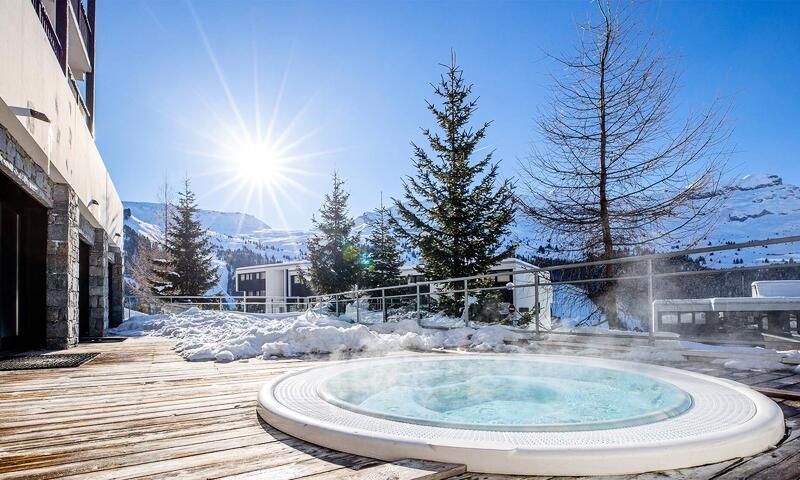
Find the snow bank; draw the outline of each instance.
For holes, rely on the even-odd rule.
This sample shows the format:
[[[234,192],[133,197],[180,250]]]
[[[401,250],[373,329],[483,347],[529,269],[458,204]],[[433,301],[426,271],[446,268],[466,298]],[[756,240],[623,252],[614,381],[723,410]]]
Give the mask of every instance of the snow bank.
[[[133,317],[111,331],[115,334],[127,336],[153,335],[177,339],[176,351],[189,360],[213,360],[225,362],[255,357],[291,357],[312,354],[332,354],[350,352],[383,352],[403,349],[425,351],[441,348],[467,348],[479,351],[516,351],[520,349],[505,343],[525,339],[524,335],[497,325],[474,328],[462,327],[444,330],[420,327],[415,320],[407,319],[396,322],[367,325],[355,324],[310,312],[287,314],[247,314],[235,312],[206,311],[192,308],[180,314],[146,315]]]
[[[780,370],[784,370],[793,369],[792,365],[781,363],[783,362],[766,359],[752,359],[751,359],[715,360],[714,363],[721,363],[725,368],[739,370],[769,371]]]

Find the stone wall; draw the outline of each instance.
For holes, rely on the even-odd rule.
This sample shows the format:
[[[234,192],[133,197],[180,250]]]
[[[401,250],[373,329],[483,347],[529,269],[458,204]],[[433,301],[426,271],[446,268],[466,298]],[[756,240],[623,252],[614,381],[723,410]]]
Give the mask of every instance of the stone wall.
[[[43,168],[38,165],[28,156],[20,145],[11,135],[7,129],[0,125],[0,169],[30,194],[46,206],[52,205],[52,183]]]
[[[53,206],[48,212],[47,250],[46,337],[47,347],[51,349],[62,349],[77,345],[78,340],[79,322],[79,237],[80,216],[77,196],[69,185],[55,184],[53,188]]]
[[[109,326],[115,327],[122,323],[124,319],[124,308],[123,304],[124,290],[124,256],[118,246],[112,244],[110,250],[113,254],[114,259],[111,268],[111,275],[109,289],[110,306],[109,307]]]
[[[89,306],[90,310],[89,327],[90,336],[101,337],[105,335],[109,325],[108,296],[109,289],[108,274],[108,237],[103,229],[94,229],[94,243],[90,249],[89,258]]]
[[[71,185],[54,183],[43,169],[32,160],[4,126],[0,125],[0,172],[4,173],[37,201],[48,208],[47,227],[45,326],[46,347],[52,349],[62,349],[76,346],[79,336],[79,298],[80,242],[81,238],[90,245],[89,290],[89,335],[105,336],[110,323],[115,326],[123,320],[123,259],[119,248],[109,240],[108,234],[101,228],[94,228],[89,221],[80,215],[79,200]],[[109,269],[109,256],[114,264]],[[109,271],[113,280],[109,283]],[[109,292],[113,301],[109,303]]]

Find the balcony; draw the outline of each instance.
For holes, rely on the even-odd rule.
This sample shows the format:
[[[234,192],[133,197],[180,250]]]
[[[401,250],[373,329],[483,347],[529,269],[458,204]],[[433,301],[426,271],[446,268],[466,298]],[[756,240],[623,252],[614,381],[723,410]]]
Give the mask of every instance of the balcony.
[[[93,132],[94,80],[94,0],[88,0],[88,12],[83,0],[30,0],[43,27],[45,34],[62,69],[69,82],[72,91],[85,119],[88,128]]]

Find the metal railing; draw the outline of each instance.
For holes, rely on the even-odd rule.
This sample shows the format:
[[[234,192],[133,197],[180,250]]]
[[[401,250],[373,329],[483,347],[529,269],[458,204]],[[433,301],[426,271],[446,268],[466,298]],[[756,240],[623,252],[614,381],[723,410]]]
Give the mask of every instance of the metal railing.
[[[42,0],[31,0],[34,9],[39,19],[46,36],[57,59],[61,58],[63,53],[62,50],[62,46],[59,41],[54,29],[54,24],[50,19]]]
[[[164,303],[243,311],[250,313],[278,313],[294,311],[315,311],[359,323],[375,323],[414,318],[421,326],[431,328],[449,328],[487,323],[501,323],[515,330],[526,331],[538,337],[542,334],[576,334],[571,330],[563,331],[554,328],[558,315],[553,314],[551,307],[563,307],[555,297],[559,289],[566,289],[579,297],[590,297],[591,290],[623,285],[626,293],[633,291],[642,300],[637,318],[652,344],[659,330],[653,309],[654,300],[667,295],[668,290],[685,291],[668,284],[673,279],[685,280],[696,276],[741,275],[741,285],[724,284],[728,291],[737,291],[739,296],[749,296],[749,282],[745,281],[747,273],[769,272],[778,269],[797,268],[800,275],[800,264],[791,261],[720,268],[711,268],[701,265],[697,256],[800,242],[800,235],[779,238],[642,255],[617,257],[609,260],[587,261],[543,267],[524,268],[463,277],[424,281],[373,288],[354,288],[350,291],[303,297],[228,296],[224,297],[161,297]],[[620,269],[612,278],[597,274],[609,263]],[[728,338],[715,343],[763,344],[757,340],[738,340]],[[682,340],[699,340],[712,343],[716,340],[681,335]],[[498,277],[507,277],[514,280],[504,285],[498,283]],[[509,308],[516,298],[519,309],[512,313]],[[641,337],[644,332],[631,331],[630,336]],[[682,263],[670,266],[669,261],[680,259]],[[785,341],[800,341],[790,335],[785,337]],[[592,332],[581,332],[581,335],[593,336]],[[795,318],[795,331],[799,319]]]
[[[83,0],[71,0],[71,5],[75,16],[82,39],[85,44],[87,49],[89,45],[93,44],[93,34],[89,19],[84,6]]]

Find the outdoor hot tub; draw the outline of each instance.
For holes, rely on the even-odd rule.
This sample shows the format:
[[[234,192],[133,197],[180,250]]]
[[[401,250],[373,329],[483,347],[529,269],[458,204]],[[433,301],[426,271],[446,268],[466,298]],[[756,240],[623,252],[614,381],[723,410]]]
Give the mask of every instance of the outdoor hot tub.
[[[281,376],[264,387],[259,394],[259,414],[266,421],[287,434],[336,450],[392,461],[408,457],[466,465],[470,472],[553,475],[608,475],[683,468],[757,454],[777,444],[785,433],[782,411],[774,402],[741,384],[673,368],[585,357],[528,355],[464,354],[373,358],[332,363]]]

